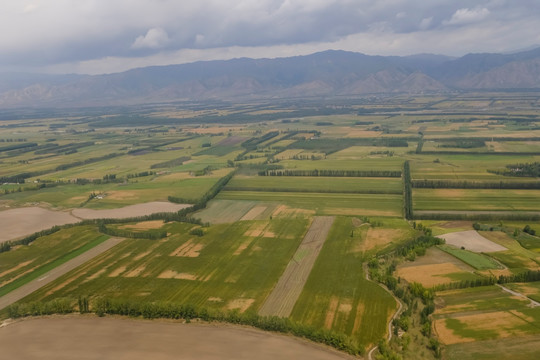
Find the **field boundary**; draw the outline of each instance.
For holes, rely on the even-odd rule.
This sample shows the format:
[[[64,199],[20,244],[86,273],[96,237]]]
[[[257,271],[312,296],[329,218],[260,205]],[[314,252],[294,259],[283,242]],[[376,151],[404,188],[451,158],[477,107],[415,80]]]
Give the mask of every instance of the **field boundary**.
[[[265,301],[259,311],[259,315],[266,316],[270,316],[289,317],[302,291],[317,258],[322,248],[334,221],[336,217],[328,216],[315,217],[308,231],[293,257],[290,261],[275,287]]]
[[[17,288],[0,298],[0,310],[20,300],[72,270],[101,254],[125,240],[125,238],[111,238],[80,255],[53,269],[49,271],[37,279],[33,280],[30,282]]]

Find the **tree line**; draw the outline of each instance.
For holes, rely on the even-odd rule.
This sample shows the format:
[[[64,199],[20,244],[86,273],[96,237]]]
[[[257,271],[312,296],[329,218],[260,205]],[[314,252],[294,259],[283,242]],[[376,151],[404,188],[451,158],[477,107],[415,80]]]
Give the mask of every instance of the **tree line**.
[[[439,180],[417,179],[411,181],[412,187],[415,188],[428,188],[435,189],[439,188],[458,189],[540,189],[540,182],[519,182],[497,181],[479,181],[457,180]]]
[[[403,195],[404,217],[407,219],[411,219],[414,217],[413,214],[412,188],[411,177],[410,164],[408,160],[403,163]]]
[[[273,316],[261,316],[253,312],[240,313],[238,310],[226,311],[194,306],[195,305],[169,302],[153,302],[103,297],[95,299],[89,303],[87,297],[80,297],[79,299],[61,298],[46,302],[14,303],[7,308],[8,317],[17,318],[32,316],[72,313],[76,312],[85,313],[92,311],[99,316],[110,315],[118,315],[151,319],[163,318],[170,319],[183,319],[189,322],[193,319],[199,319],[209,322],[213,321],[252,326],[267,331],[289,334],[307,339],[330,346],[353,355],[360,355],[365,353],[365,349],[353,339],[344,334],[323,328],[317,328],[284,318]]]
[[[292,170],[288,169],[269,169],[265,170],[258,171],[258,176],[287,176],[326,177],[380,177],[397,178],[401,177],[401,171],[379,170],[320,170],[316,169],[312,170],[300,170],[296,169]]]

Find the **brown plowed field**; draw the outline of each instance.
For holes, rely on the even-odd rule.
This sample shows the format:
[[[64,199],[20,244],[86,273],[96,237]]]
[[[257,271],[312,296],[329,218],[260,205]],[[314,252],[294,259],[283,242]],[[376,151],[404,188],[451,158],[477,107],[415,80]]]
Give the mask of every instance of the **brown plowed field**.
[[[6,210],[0,212],[0,229],[3,229],[0,233],[0,243],[35,233],[52,227],[56,225],[62,225],[79,222],[80,220],[66,212],[54,211],[38,207],[25,207]]]
[[[112,218],[116,219],[123,218],[136,217],[148,215],[155,213],[166,212],[175,212],[188,207],[193,206],[188,204],[176,204],[168,202],[148,202],[150,203],[145,203],[127,206],[122,208],[101,210],[85,209],[74,209],[71,213],[75,216],[84,219]]]
[[[120,318],[100,318],[92,316],[61,316],[46,318],[34,318],[16,322],[0,328],[1,359],[56,360],[83,360],[94,359],[107,360],[111,359],[120,360],[180,360],[229,360],[255,359],[259,360],[290,359],[333,360],[354,358],[328,348],[296,338],[265,332],[251,328],[228,325],[200,324],[185,324],[169,321],[151,321]]]
[[[260,309],[259,314],[265,316],[273,316],[288,317],[291,313],[296,302],[301,293],[307,279],[331,228],[334,221],[334,217],[325,216],[323,217],[315,217],[308,231],[299,247],[280,278],[277,284]]]

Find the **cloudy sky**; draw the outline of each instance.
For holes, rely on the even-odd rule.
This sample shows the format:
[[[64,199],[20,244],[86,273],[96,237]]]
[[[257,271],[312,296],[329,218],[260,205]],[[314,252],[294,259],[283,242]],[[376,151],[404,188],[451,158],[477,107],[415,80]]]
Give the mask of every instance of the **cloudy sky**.
[[[341,49],[375,55],[407,55],[421,53],[432,53],[459,56],[472,52],[505,52],[528,48],[540,44],[540,0],[182,0],[0,0],[0,72],[23,71],[58,73],[84,73],[95,74],[121,71],[136,67],[190,62],[199,60],[226,59],[238,57],[278,57],[307,54],[328,49]]]

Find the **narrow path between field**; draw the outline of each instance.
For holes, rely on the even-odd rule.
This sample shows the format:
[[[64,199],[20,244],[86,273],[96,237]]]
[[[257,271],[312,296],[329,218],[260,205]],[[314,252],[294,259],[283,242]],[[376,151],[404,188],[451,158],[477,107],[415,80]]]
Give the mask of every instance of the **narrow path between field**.
[[[530,301],[530,306],[532,307],[536,307],[540,306],[540,303],[536,301],[521,293],[514,291],[499,284],[495,284],[498,286],[504,291],[505,291],[515,296],[523,298]]]
[[[10,292],[6,295],[0,298],[0,310],[31,294],[35,291],[55,280],[61,276],[99,255],[125,240],[125,238],[111,238],[84,253],[51,270],[39,278],[32,281]]]
[[[294,306],[299,297],[308,278],[312,268],[328,235],[335,218],[330,216],[323,216],[319,217],[315,217],[311,225],[302,242],[274,288],[259,311],[259,315],[286,317],[290,316]]]
[[[393,335],[392,328],[392,324],[395,319],[400,316],[403,310],[403,305],[401,301],[384,285],[377,282],[375,283],[382,287],[386,291],[395,299],[399,306],[398,308],[391,318],[388,324],[388,336],[387,341],[391,340]],[[363,269],[365,274],[366,280],[374,282],[371,279],[369,275],[369,271],[367,263],[363,263]],[[368,353],[368,360],[373,360],[372,356],[374,352],[378,349],[378,346],[374,346]]]

